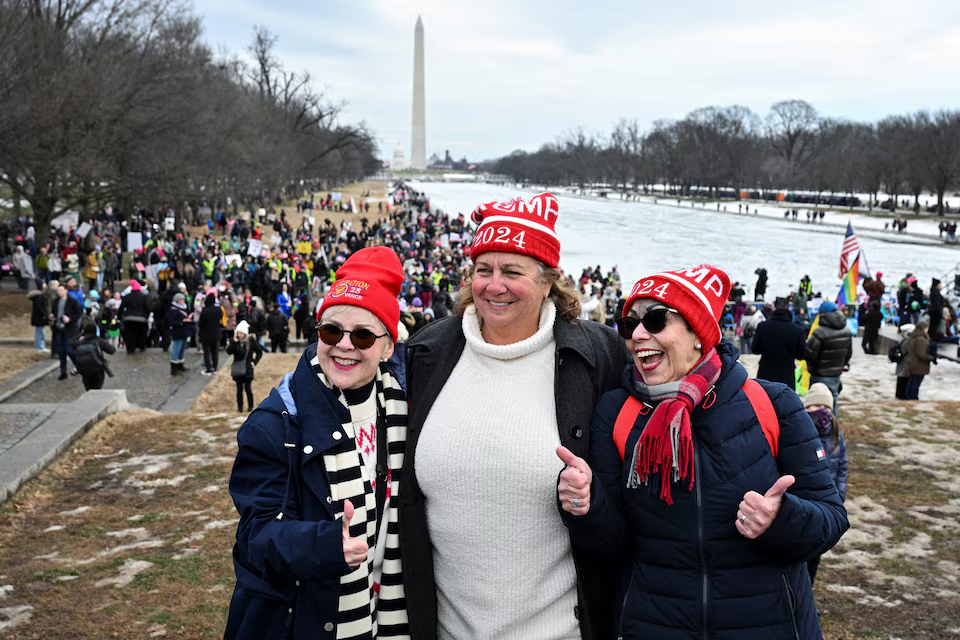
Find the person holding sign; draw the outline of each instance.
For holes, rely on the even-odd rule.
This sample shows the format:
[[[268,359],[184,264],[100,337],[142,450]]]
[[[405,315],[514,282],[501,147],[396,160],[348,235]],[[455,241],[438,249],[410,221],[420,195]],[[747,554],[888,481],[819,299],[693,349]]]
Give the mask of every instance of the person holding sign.
[[[336,280],[318,310],[320,342],[307,347],[295,372],[288,374],[250,416],[237,433],[239,447],[229,486],[240,517],[233,557],[237,578],[224,637],[228,640],[394,638],[409,638],[400,555],[397,545],[397,497],[401,490],[407,411],[406,397],[391,361],[400,317],[397,300],[404,277],[397,253],[385,246],[359,249],[338,269]]]
[[[399,525],[411,634],[415,638],[610,638],[612,574],[574,544],[562,525],[555,490],[559,466],[553,451],[560,443],[586,458],[589,452],[591,413],[602,392],[614,388],[629,356],[615,332],[602,324],[580,321],[580,297],[558,269],[560,245],[555,229],[559,203],[547,192],[530,199],[480,205],[471,216],[477,227],[470,254],[473,265],[459,294],[456,315],[427,324],[407,342],[407,379],[410,404],[408,447],[416,464],[405,470]]]
[[[620,565],[616,603],[617,637],[634,639],[727,638],[821,638],[809,573],[804,563],[831,548],[849,526],[815,427],[793,390],[782,383],[749,380],[732,343],[723,339],[718,325],[730,287],[729,275],[714,266],[702,265],[641,278],[633,287],[617,325],[635,361],[623,371],[621,388],[606,394],[598,404],[593,420],[590,463],[563,446],[556,453],[567,466],[560,476],[557,489],[564,520],[577,544]]]

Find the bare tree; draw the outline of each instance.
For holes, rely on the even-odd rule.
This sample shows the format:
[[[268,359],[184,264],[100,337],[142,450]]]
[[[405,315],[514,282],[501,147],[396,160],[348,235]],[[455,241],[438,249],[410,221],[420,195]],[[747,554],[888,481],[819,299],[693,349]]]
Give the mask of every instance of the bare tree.
[[[766,119],[766,127],[769,144],[784,159],[786,174],[784,178],[787,184],[792,184],[797,173],[816,152],[818,113],[810,104],[802,100],[785,100],[773,105]]]

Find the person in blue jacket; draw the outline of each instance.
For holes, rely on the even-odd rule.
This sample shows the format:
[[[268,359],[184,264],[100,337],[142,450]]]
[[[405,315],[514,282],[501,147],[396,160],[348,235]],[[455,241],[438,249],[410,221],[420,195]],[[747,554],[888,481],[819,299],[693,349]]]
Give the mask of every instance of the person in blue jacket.
[[[317,312],[319,341],[307,347],[298,365],[250,416],[238,432],[239,449],[228,487],[240,516],[233,556],[237,580],[224,636],[228,640],[409,638],[398,536],[396,498],[400,490],[406,433],[406,397],[389,360],[394,351],[399,321],[398,297],[404,276],[398,256],[387,247],[370,247],[354,253],[337,271],[337,278]]]
[[[292,315],[292,300],[288,291],[288,287],[286,283],[283,283],[281,292],[278,295],[277,302],[281,312],[289,319]]]
[[[656,274],[636,282],[617,326],[635,360],[623,373],[622,388],[604,394],[594,411],[590,465],[560,446],[556,452],[566,465],[557,484],[563,519],[576,543],[621,565],[614,623],[619,638],[636,639],[808,640],[822,637],[806,561],[833,547],[849,524],[821,448],[819,435],[795,393],[782,383],[749,381],[733,344],[721,338],[718,324],[730,286],[728,274],[708,264]],[[778,422],[780,435],[767,439],[756,409]],[[637,411],[616,426],[625,404]]]

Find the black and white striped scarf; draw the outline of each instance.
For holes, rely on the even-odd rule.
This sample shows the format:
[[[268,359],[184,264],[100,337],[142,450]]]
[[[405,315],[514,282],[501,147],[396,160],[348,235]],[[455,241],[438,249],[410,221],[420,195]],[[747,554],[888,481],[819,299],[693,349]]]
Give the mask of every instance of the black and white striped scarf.
[[[377,541],[376,495],[356,443],[352,419],[348,420],[340,426],[349,437],[324,454],[324,464],[330,483],[330,493],[338,518],[342,518],[344,501],[349,499],[356,509],[350,528],[350,535],[357,538],[365,533],[369,548],[368,559],[355,570],[340,578],[340,589],[336,636],[337,640],[384,638],[410,638],[402,577],[399,543],[397,496],[399,492],[407,427],[407,403],[401,386],[391,373],[380,366],[375,377],[377,408],[377,431],[385,428],[390,478],[390,498],[385,530],[380,532],[385,538],[386,548],[377,593],[373,565]],[[342,393],[331,385],[320,368],[318,358],[314,357],[311,364],[319,379],[346,407],[347,403]]]

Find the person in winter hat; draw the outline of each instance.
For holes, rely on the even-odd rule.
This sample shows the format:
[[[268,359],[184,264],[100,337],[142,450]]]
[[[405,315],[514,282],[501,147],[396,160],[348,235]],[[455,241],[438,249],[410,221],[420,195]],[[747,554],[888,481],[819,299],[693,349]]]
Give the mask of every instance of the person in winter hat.
[[[236,393],[238,412],[243,412],[243,398],[245,393],[247,400],[247,412],[253,412],[253,399],[252,382],[254,378],[254,368],[259,362],[263,355],[263,351],[256,336],[250,334],[250,328],[248,322],[244,320],[239,322],[233,332],[226,349],[227,354],[233,355],[233,362],[231,368],[231,375],[236,385]]]
[[[735,347],[721,336],[719,324],[730,289],[729,275],[715,266],[703,264],[690,268],[658,273],[639,279],[630,292],[617,327],[635,361],[624,372],[622,387],[603,396],[597,406],[590,446],[591,462],[575,458],[561,474],[558,489],[563,519],[578,546],[631,570],[632,576],[620,579],[614,619],[621,620],[620,638],[722,637],[748,634],[757,637],[820,638],[820,630],[806,560],[831,548],[849,526],[845,511],[819,447],[818,432],[793,390],[784,384],[748,379]],[[772,419],[779,425],[779,435],[764,434]],[[794,594],[789,607],[784,606],[784,589]]]
[[[403,488],[399,523],[408,589],[419,597],[410,600],[413,637],[505,637],[528,638],[611,637],[610,591],[615,581],[596,560],[576,550],[558,517],[554,499],[558,460],[552,455],[559,443],[586,457],[592,409],[601,392],[615,387],[628,358],[613,330],[599,323],[580,321],[580,297],[559,271],[560,243],[556,231],[560,204],[552,194],[544,193],[530,198],[480,204],[470,218],[476,226],[469,252],[472,264],[458,295],[456,315],[424,324],[407,342],[407,379],[412,417],[410,448],[417,467],[407,472],[418,481]],[[523,513],[521,526],[515,520],[489,516],[493,513]],[[465,469],[480,471],[469,482],[462,481]],[[489,571],[489,558],[497,558],[496,580]],[[423,302],[410,297],[411,306]]]
[[[240,517],[233,555],[237,579],[225,632],[225,639],[283,638],[410,638],[397,530],[397,496],[401,494],[407,414],[407,400],[393,362],[388,362],[394,351],[399,313],[397,300],[404,277],[397,254],[385,246],[357,250],[342,265],[318,310],[319,342],[307,346],[298,365],[251,414],[238,433],[239,447],[229,486]],[[254,349],[255,341],[247,339],[247,349]]]
[[[841,501],[845,502],[847,491],[848,463],[845,439],[838,422],[832,411],[833,397],[831,390],[824,383],[816,383],[811,385],[803,400],[804,407],[817,429],[820,439],[821,448],[816,454],[823,457],[826,461]],[[807,568],[812,583],[815,579],[820,559],[818,555],[807,560]]]
[[[186,297],[183,293],[178,292],[173,297],[171,304],[166,313],[166,320],[171,338],[171,346],[170,371],[172,376],[185,371],[185,359],[186,341],[194,334],[196,325],[193,321],[193,316],[188,312]]]

